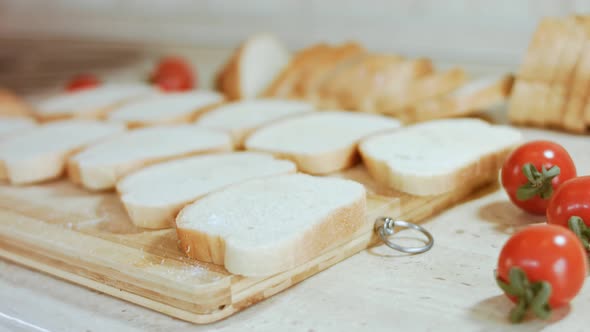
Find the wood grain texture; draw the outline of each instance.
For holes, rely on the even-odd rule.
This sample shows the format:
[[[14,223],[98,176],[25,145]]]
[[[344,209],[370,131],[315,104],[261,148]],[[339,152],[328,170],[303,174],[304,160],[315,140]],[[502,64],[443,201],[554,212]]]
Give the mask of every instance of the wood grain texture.
[[[179,250],[174,229],[151,231],[138,228],[131,223],[115,194],[86,192],[66,182],[60,181],[39,186],[17,187],[0,185],[0,256],[26,266],[177,318],[201,324],[220,320],[286,289],[376,243],[371,222],[343,245],[323,253],[314,259],[289,271],[265,278],[248,278],[231,274],[219,266],[189,259]],[[369,192],[367,217],[370,222],[383,215],[415,221],[422,220],[461,200],[482,183],[464,187],[459,191],[435,197],[416,197],[389,190],[373,182],[361,166],[336,175],[365,183]]]

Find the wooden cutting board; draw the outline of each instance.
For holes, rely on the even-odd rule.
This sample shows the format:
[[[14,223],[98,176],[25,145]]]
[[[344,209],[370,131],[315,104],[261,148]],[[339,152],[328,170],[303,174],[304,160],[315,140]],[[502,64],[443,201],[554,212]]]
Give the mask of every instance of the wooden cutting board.
[[[365,184],[368,190],[368,211],[366,227],[346,244],[323,253],[319,257],[296,268],[274,276],[262,278],[251,278],[231,274],[219,266],[188,259],[178,248],[175,230],[146,230],[135,227],[129,220],[115,193],[91,193],[76,187],[65,180],[36,186],[18,187],[0,185],[0,256],[26,266],[177,318],[201,324],[220,320],[292,286],[377,242],[372,226],[376,217],[387,216],[413,221],[420,221],[458,202],[490,178],[442,196],[417,197],[381,188],[369,178],[364,168],[358,167],[334,176],[353,179]]]

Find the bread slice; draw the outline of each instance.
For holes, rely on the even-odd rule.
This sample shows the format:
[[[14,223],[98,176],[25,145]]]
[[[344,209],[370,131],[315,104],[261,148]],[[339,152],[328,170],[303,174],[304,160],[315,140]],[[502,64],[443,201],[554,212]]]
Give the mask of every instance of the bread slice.
[[[589,85],[590,87],[590,57],[585,55],[590,54],[590,17],[580,17],[580,23],[584,38],[582,47],[578,61],[574,70],[573,77],[562,111],[563,114],[561,124],[566,130],[577,133],[582,133],[586,131],[587,124],[584,120],[584,107],[586,100],[586,96],[590,94]]]
[[[109,112],[127,102],[149,96],[157,93],[155,89],[147,85],[141,84],[106,84],[99,87],[75,92],[63,93],[49,98],[41,102],[37,105],[35,115],[42,121],[47,121],[71,118],[94,119],[101,119]]]
[[[133,223],[138,226],[153,229],[173,227],[176,215],[184,206],[211,193],[233,184],[256,178],[297,172],[294,164],[288,161],[274,159],[271,155],[251,152],[236,152],[204,155],[181,159],[158,164],[140,170],[122,179],[116,186],[122,201]]]
[[[375,105],[379,113],[394,115],[394,116],[407,107],[419,101],[443,95],[457,89],[464,84],[467,78],[463,69],[459,68],[453,68],[446,71],[432,74],[413,81],[407,82],[405,85],[394,82],[380,90],[376,97]]]
[[[559,23],[558,19],[547,17],[541,20],[535,31],[532,39],[529,45],[522,63],[519,69],[512,93],[509,101],[508,114],[510,121],[516,124],[525,124],[529,115],[528,111],[532,108],[538,109],[536,96],[532,93],[535,89],[526,82],[540,81],[543,85],[548,82],[544,79],[552,74],[548,74],[545,66],[546,56],[550,51],[546,50],[546,46],[550,43],[553,36],[552,32]]]
[[[231,273],[247,276],[258,277],[273,275],[300,265],[349,240],[361,229],[366,226],[366,195],[364,187],[356,182],[342,179],[295,174],[252,180],[210,195],[184,208],[176,219],[177,232],[181,248],[189,257],[224,266]]]
[[[475,181],[480,177],[487,177],[491,174],[495,175],[502,164],[505,157],[521,139],[521,132],[509,127],[491,125],[479,119],[446,119],[426,122],[401,129],[393,133],[380,135],[364,140],[359,147],[364,163],[373,178],[396,190],[419,196],[437,195],[449,192],[465,184]]]
[[[37,126],[36,122],[33,119],[24,117],[6,117],[2,116],[0,119],[0,139],[19,134]]]
[[[428,99],[417,103],[407,108],[398,115],[399,119],[406,123],[420,122],[425,121],[442,118],[466,116],[504,100],[508,96],[514,80],[513,75],[505,75],[500,77],[496,76],[486,76],[475,79],[460,87],[449,94],[439,97]]]
[[[304,49],[296,53],[286,67],[276,76],[272,82],[263,93],[262,96],[267,97],[286,98],[290,96],[293,90],[294,84],[296,84],[301,69],[305,66],[307,62],[313,61],[316,56],[331,49],[328,45],[321,43]]]
[[[107,123],[79,120],[68,120],[66,121],[58,121],[38,127],[0,141],[0,180],[8,180],[14,184],[27,184],[40,182],[60,177],[64,172],[67,158],[77,151],[88,145],[117,134],[123,133],[125,129],[124,125],[113,123]]]
[[[559,31],[555,31],[554,44],[553,48],[560,51],[552,58],[554,59],[549,66],[555,68],[553,75],[550,80],[550,87],[548,93],[544,98],[542,110],[543,115],[537,124],[541,126],[547,126],[554,127],[561,126],[563,116],[564,104],[571,86],[576,65],[581,55],[581,50],[584,43],[584,30],[578,19],[573,16],[564,19]],[[532,119],[539,119],[537,116]]]
[[[222,130],[230,133],[237,148],[242,148],[246,137],[259,127],[266,125],[272,122],[286,117],[313,111],[314,106],[306,102],[282,99],[256,99],[254,100],[246,100],[225,104],[203,115],[197,120],[196,125],[208,128]]]
[[[192,91],[194,92],[174,93],[170,93],[158,95],[137,101],[128,103],[107,114],[107,119],[113,121],[125,122],[131,128],[160,124],[175,124],[192,122],[200,115],[223,102],[224,98],[221,94],[209,91]]]
[[[234,147],[228,134],[191,125],[178,125],[176,126],[156,126],[130,131],[89,147],[68,160],[68,175],[73,182],[92,190],[103,190],[113,188],[121,177],[133,171],[154,163],[199,154],[211,152],[230,151]]]
[[[337,111],[326,111],[324,112],[316,112],[278,121],[262,128],[253,133],[246,141],[245,146],[247,150],[268,152],[280,157],[294,161],[302,172],[313,174],[326,174],[350,167],[358,161],[357,144],[361,139],[376,133],[396,129],[400,125],[398,121],[387,117],[377,115]]]
[[[538,57],[538,67],[536,71],[530,74],[528,81],[532,86],[530,90],[533,93],[527,97],[528,101],[528,106],[523,108],[525,124],[542,127],[546,126],[551,115],[555,110],[549,103],[550,97],[552,93],[553,82],[559,74],[559,69],[561,57],[566,48],[567,33],[566,20],[562,19],[550,21],[549,27],[545,30],[545,34],[543,46],[539,51],[543,54]]]
[[[287,49],[273,36],[269,34],[258,34],[248,39],[242,43],[230,60],[220,72],[224,76],[217,78],[217,84],[222,87],[221,91],[231,100],[258,97],[266,90],[281,71],[286,67],[290,60],[290,55]]]
[[[0,89],[0,116],[5,117],[31,117],[33,114],[30,105],[24,100],[14,93],[6,89]]]

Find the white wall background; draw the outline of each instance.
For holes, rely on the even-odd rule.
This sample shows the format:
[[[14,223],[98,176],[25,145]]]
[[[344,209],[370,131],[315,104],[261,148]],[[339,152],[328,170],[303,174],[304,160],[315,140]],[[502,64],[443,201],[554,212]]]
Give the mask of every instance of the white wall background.
[[[445,60],[499,64],[512,64],[518,62],[539,19],[544,16],[560,16],[572,13],[590,13],[590,0],[511,0],[451,0],[447,1],[427,0],[402,1],[370,0],[363,1],[343,0],[252,0],[248,1],[230,0],[27,0],[0,0],[0,38],[65,38],[184,44],[215,47],[233,47],[246,36],[259,31],[270,31],[275,33],[294,49],[319,41],[331,41],[358,40],[372,50],[436,57]]]

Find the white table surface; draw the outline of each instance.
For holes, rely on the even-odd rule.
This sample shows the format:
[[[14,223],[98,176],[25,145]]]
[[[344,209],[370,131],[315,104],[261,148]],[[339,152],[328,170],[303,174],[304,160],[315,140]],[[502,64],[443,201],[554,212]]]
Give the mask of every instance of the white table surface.
[[[493,274],[500,248],[514,230],[534,222],[543,222],[543,218],[529,216],[511,205],[503,191],[497,187],[483,191],[480,195],[423,223],[435,235],[436,243],[432,250],[424,254],[412,256],[398,254],[383,246],[362,252],[328,269],[273,297],[217,323],[200,326],[178,320],[108,296],[5,261],[0,260],[0,331],[287,331],[501,331],[513,329],[519,331],[588,331],[587,315],[590,310],[590,282],[585,285],[581,293],[569,307],[556,311],[549,322],[535,320],[514,326],[507,322],[506,317],[512,305],[496,286]],[[577,165],[579,174],[590,174],[590,137],[533,129],[522,129],[526,139],[549,139],[560,143],[568,149]],[[205,62],[218,64],[222,59],[210,57]],[[494,117],[502,118],[501,114],[495,112]]]

